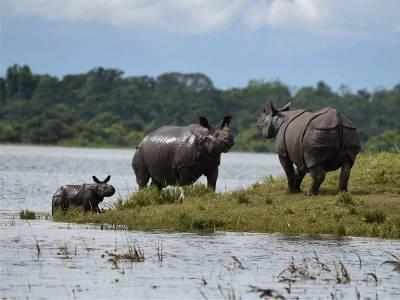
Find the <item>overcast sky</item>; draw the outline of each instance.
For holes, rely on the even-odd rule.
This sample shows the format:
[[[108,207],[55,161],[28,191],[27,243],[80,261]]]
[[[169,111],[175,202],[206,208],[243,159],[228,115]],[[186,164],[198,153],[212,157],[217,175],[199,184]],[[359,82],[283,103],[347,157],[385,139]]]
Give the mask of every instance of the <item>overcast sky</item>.
[[[322,79],[335,88],[344,83],[354,89],[363,88],[391,87],[400,82],[400,0],[0,0],[1,29],[0,34],[0,67],[1,75],[10,64],[29,64],[35,73],[47,73],[60,76],[65,74],[85,72],[96,66],[120,68],[127,75],[147,75],[156,76],[161,73],[173,71],[186,72],[202,72],[209,76],[217,87],[223,88],[245,86],[250,79],[279,80],[292,86],[313,85]]]

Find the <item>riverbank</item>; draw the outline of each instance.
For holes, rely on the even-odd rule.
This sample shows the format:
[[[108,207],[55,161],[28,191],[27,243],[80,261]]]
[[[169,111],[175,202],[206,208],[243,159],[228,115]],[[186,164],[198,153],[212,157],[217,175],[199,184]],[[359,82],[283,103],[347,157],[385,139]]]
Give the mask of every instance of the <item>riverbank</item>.
[[[212,232],[216,230],[247,232],[278,232],[288,234],[304,234],[313,235],[326,234],[391,238],[400,238],[400,154],[381,153],[379,154],[363,154],[359,156],[353,169],[349,187],[350,193],[337,194],[338,172],[330,173],[322,187],[320,195],[311,197],[302,194],[287,194],[286,189],[286,180],[282,178],[269,178],[246,189],[234,192],[214,193],[199,185],[184,188],[183,193],[177,189],[165,190],[161,193],[150,188],[138,193],[134,193],[127,199],[122,199],[111,209],[100,215],[86,214],[72,212],[65,215],[57,214],[53,220],[70,222],[124,225],[130,229],[141,230],[188,231]],[[311,181],[307,177],[302,188],[307,190]]]
[[[99,149],[135,149],[142,140],[145,135],[145,132],[133,132],[128,142],[120,143],[114,143],[104,140],[98,139],[100,140],[91,141],[76,139],[63,140],[51,143],[33,142],[18,142],[10,140],[5,140],[0,138],[0,145],[30,146],[43,147],[53,147],[76,148]],[[257,133],[255,128],[243,129],[235,138],[235,144],[230,151],[231,152],[267,153],[274,153],[275,149],[273,141],[257,138]],[[0,129],[0,136],[1,134],[1,127]]]

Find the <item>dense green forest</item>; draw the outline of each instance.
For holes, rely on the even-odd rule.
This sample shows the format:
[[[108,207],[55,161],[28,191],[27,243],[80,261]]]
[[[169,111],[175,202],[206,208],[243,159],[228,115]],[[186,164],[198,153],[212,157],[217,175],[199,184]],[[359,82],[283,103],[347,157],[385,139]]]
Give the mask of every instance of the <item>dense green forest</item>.
[[[204,74],[165,73],[155,78],[147,76],[123,76],[123,71],[117,69],[95,68],[86,73],[66,75],[60,78],[46,74],[34,74],[28,66],[13,65],[8,68],[4,78],[0,77],[0,142],[7,143],[51,144],[89,146],[119,146],[130,147],[136,145],[146,132],[165,124],[174,124],[181,125],[196,122],[200,114],[207,117],[214,123],[220,122],[224,114],[230,114],[234,117],[232,125],[237,133],[235,150],[252,151],[273,151],[272,143],[258,138],[255,126],[256,116],[267,100],[273,100],[279,107],[290,99],[293,107],[310,109],[314,110],[324,106],[332,106],[350,117],[359,130],[365,148],[372,151],[400,151],[400,83],[391,89],[381,89],[371,92],[367,90],[352,91],[343,85],[337,92],[322,81],[313,86],[304,87],[294,90],[279,81],[250,80],[246,87],[221,90],[215,87],[212,81]]]

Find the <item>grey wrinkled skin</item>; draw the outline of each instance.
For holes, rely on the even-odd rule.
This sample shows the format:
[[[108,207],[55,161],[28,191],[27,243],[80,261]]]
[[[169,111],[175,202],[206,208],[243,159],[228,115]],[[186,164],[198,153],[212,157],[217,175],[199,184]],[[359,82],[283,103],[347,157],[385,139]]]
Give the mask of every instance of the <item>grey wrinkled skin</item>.
[[[193,184],[200,176],[206,175],[208,187],[215,190],[218,173],[218,169],[222,153],[228,152],[234,144],[234,139],[233,134],[229,126],[231,120],[231,116],[226,116],[218,128],[214,128],[210,126],[206,118],[200,116],[200,124],[192,124],[184,127],[174,126],[164,126],[148,134],[138,146],[132,161],[132,165],[136,178],[137,183],[140,189],[144,188],[151,177],[151,183],[160,189],[169,185],[180,186]]]
[[[303,110],[290,110],[290,102],[280,109],[276,109],[270,102],[257,120],[257,126],[263,137],[269,139],[275,138],[277,150],[281,164],[287,176],[289,192],[300,192],[300,186],[306,173],[310,173],[312,180],[312,184],[308,194],[314,195],[319,193],[320,186],[324,180],[327,172],[341,168],[339,183],[339,191],[347,191],[350,174],[357,155],[361,149],[359,137],[356,129],[348,119],[333,108],[327,107],[315,112],[310,112]]]
[[[70,208],[79,208],[86,212],[90,211],[96,213],[100,213],[99,203],[103,201],[104,197],[108,197],[112,196],[116,192],[113,186],[107,183],[110,179],[109,175],[105,180],[101,181],[95,176],[92,177],[95,183],[78,185],[64,185],[57,189],[52,198],[52,216],[56,210],[61,209],[65,212]]]

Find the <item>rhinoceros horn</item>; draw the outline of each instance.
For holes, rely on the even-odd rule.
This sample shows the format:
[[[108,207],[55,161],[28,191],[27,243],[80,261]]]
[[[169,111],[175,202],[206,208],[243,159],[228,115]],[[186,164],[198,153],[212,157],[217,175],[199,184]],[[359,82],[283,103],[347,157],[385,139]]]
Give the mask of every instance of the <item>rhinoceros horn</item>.
[[[280,107],[279,112],[282,112],[290,110],[291,102],[289,102],[281,108]]]
[[[273,116],[274,115],[279,114],[277,113],[282,112],[290,110],[291,102],[289,102],[285,105],[282,107],[278,109],[273,105],[272,100],[268,105],[269,112],[271,112]],[[267,113],[266,109],[264,109],[264,113]]]

